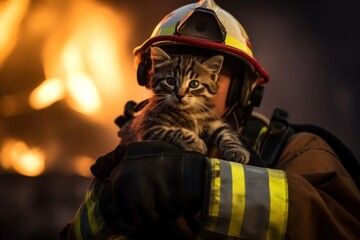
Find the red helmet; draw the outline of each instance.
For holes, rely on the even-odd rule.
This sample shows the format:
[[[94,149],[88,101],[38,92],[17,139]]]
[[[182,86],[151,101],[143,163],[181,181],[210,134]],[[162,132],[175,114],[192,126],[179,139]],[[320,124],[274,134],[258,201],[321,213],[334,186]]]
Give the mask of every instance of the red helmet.
[[[252,48],[247,33],[239,22],[229,13],[217,5],[214,0],[201,0],[197,3],[189,4],[175,10],[163,18],[161,22],[155,28],[150,38],[146,40],[143,44],[135,48],[134,52],[136,59],[142,61],[142,55],[150,46],[157,45],[188,45],[218,51],[226,55],[230,55],[240,59],[249,65],[251,71],[257,73],[258,77],[256,85],[266,83],[269,79],[268,73],[264,70],[259,62],[253,57]]]

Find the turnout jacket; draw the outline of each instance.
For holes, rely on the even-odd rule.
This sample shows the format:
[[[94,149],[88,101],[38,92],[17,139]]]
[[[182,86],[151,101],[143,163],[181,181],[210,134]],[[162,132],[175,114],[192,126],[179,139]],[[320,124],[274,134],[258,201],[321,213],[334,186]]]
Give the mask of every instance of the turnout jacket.
[[[333,150],[323,139],[316,135],[306,132],[301,132],[291,136],[284,148],[275,167],[271,168],[265,168],[225,161],[218,158],[207,158],[209,177],[207,181],[207,197],[200,230],[195,239],[345,239],[359,239],[360,233],[360,194],[359,190]],[[60,235],[60,239],[133,239],[130,234],[117,235],[107,225],[100,208],[101,184],[96,178],[88,190],[84,202],[79,209],[73,221],[64,228]],[[151,233],[143,233],[144,239],[151,238]],[[166,239],[183,239],[185,238],[172,236]],[[154,235],[153,239],[160,239]]]

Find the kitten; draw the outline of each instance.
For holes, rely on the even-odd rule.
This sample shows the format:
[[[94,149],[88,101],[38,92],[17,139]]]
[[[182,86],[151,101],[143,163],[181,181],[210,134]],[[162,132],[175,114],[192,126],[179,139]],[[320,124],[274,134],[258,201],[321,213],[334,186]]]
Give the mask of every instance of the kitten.
[[[152,47],[151,51],[152,67],[152,75],[150,83],[150,87],[154,94],[149,100],[149,102],[134,120],[132,129],[136,129],[138,140],[163,140],[172,144],[185,150],[197,151],[206,155],[209,146],[213,144],[220,149],[223,156],[226,160],[234,161],[248,164],[250,155],[238,138],[236,133],[230,130],[230,127],[215,114],[212,104],[210,100],[216,94],[218,86],[217,84],[218,76],[223,64],[223,56],[217,55],[205,60],[198,57],[185,55],[178,55],[171,57],[161,49],[157,47]]]

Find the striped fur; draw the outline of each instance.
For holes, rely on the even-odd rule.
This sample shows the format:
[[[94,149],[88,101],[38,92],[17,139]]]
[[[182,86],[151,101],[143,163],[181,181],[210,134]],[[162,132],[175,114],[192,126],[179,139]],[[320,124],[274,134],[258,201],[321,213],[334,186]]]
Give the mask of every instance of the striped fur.
[[[225,159],[238,162],[247,163],[249,160],[249,154],[245,149],[237,136],[221,118],[214,113],[211,99],[216,93],[218,88],[217,81],[223,62],[223,57],[218,55],[205,60],[197,57],[184,55],[178,55],[171,57],[158,47],[152,47],[151,54],[153,64],[151,75],[150,87],[154,94],[150,101],[134,120],[132,129],[136,129],[138,140],[163,140],[168,142],[185,150],[196,151],[207,155],[208,147],[214,145],[219,148]]]

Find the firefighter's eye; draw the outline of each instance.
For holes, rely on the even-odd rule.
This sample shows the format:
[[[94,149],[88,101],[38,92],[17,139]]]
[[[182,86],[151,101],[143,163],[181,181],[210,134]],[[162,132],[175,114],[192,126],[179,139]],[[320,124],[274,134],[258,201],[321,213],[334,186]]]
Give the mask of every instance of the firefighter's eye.
[[[176,79],[172,77],[170,77],[166,79],[166,83],[171,86],[174,86],[176,83]]]
[[[199,85],[199,81],[197,80],[192,80],[191,82],[190,80],[189,87],[192,88],[197,88]]]

